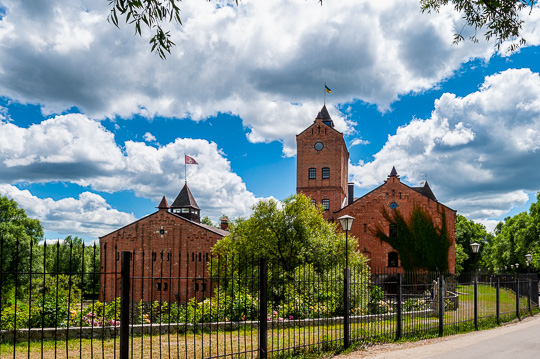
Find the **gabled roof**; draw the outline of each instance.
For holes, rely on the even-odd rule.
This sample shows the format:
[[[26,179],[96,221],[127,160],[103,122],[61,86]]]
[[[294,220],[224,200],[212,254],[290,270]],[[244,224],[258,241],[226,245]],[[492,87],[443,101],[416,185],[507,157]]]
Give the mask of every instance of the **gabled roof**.
[[[330,128],[338,134],[343,134],[334,128],[334,124],[327,110],[325,104],[318,114],[314,122],[300,133],[296,135],[297,137],[301,135],[306,132],[314,126],[316,125],[318,119],[319,120],[320,120]]]
[[[437,201],[437,200],[430,187],[427,181],[426,181],[423,187],[411,187],[412,189],[421,194],[431,199],[432,200]]]
[[[197,204],[186,182],[184,186],[174,201],[170,208],[188,208],[200,209]]]
[[[192,221],[177,214],[169,212],[166,212],[167,214],[188,222],[194,225],[196,225],[224,237],[229,235],[229,231],[224,230],[211,226],[205,224]],[[160,212],[154,212],[139,219],[133,222],[115,230],[105,235],[99,237],[100,239],[108,236],[116,232],[123,230],[123,229],[143,220],[147,218],[155,215]]]
[[[423,187],[411,187],[402,182],[401,184],[432,200],[438,202],[430,187],[426,181]],[[374,192],[388,183],[385,181],[384,183],[378,186],[367,193],[360,197],[354,198],[354,201],[346,206],[334,212],[337,213],[342,211],[346,208],[353,205],[353,204],[367,196],[373,192]],[[439,202],[439,204],[455,212],[455,210]]]

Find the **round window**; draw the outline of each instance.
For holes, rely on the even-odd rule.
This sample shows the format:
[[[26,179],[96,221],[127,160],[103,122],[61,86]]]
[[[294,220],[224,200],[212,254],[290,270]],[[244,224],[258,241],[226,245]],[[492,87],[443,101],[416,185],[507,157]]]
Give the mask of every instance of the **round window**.
[[[317,142],[314,146],[315,150],[317,151],[321,151],[324,147],[323,143],[319,141],[320,142]]]

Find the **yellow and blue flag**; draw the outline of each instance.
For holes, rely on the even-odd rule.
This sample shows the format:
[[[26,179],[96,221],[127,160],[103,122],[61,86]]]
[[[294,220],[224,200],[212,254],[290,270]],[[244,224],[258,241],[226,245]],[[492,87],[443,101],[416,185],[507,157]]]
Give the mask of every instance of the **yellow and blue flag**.
[[[325,85],[325,90],[327,93],[331,93],[331,89],[330,88],[326,86],[326,83]]]

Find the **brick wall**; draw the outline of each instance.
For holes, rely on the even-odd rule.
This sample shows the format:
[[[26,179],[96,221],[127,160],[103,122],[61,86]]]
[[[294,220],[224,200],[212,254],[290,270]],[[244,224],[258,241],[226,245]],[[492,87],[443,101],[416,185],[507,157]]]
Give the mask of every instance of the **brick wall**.
[[[382,215],[382,209],[390,211],[390,203],[395,202],[400,212],[406,216],[411,213],[415,205],[419,206],[431,215],[436,225],[440,226],[442,222],[442,212],[446,214],[446,223],[451,242],[448,259],[450,272],[454,274],[455,268],[455,224],[456,212],[449,208],[417,192],[400,181],[399,176],[391,177],[382,185],[357,200],[349,206],[334,214],[335,220],[345,214],[355,217],[350,234],[357,238],[359,245],[359,250],[371,259],[370,264],[373,268],[388,268],[388,253],[394,251],[390,245],[375,238],[371,232],[378,224],[389,232],[389,225]],[[402,268],[400,261],[397,268]]]
[[[172,214],[165,209],[159,209],[159,211],[101,238],[100,237],[101,260],[101,279],[100,300],[109,301],[120,295],[120,283],[121,251],[132,251],[133,269],[132,291],[134,302],[141,299],[145,301],[156,300],[185,300],[194,297],[200,299],[211,294],[210,284],[205,278],[208,274],[206,270],[212,247],[223,236],[206,228]]]
[[[331,219],[333,212],[341,209],[343,201],[347,196],[348,180],[348,161],[349,155],[342,134],[331,127],[323,123],[321,119],[317,119],[310,127],[297,136],[297,193],[303,193],[307,196],[313,198],[317,204],[321,204],[324,198],[329,200],[330,209],[324,213],[325,220]],[[322,179],[322,170],[325,166],[330,169],[330,175],[328,179]],[[316,179],[309,179],[308,172],[311,167],[316,170]],[[321,141],[324,146],[322,150],[318,151],[314,148],[315,143]]]

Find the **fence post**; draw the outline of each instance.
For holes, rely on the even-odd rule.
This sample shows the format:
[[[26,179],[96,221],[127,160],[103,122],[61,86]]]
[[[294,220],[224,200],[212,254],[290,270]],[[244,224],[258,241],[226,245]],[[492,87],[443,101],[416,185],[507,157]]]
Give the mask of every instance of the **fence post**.
[[[532,296],[532,281],[530,277],[528,279],[528,307],[530,315],[532,316],[532,310],[531,306]]]
[[[476,332],[478,329],[478,284],[477,275],[475,271],[474,286],[474,325]]]
[[[121,258],[121,294],[120,317],[120,359],[129,359],[129,312],[130,300],[129,296],[130,290],[130,270],[131,252],[127,251],[122,251]]]
[[[345,349],[349,348],[350,344],[349,339],[349,293],[350,295],[349,288],[349,269],[345,267],[344,272],[344,318],[343,322],[344,328],[344,347]]]
[[[500,325],[500,277],[497,277],[496,292],[496,316],[497,324]]]
[[[444,277],[441,273],[441,275],[439,275],[439,286],[438,290],[439,290],[438,296],[439,302],[439,336],[443,336],[444,320]]]
[[[259,359],[267,359],[267,321],[268,287],[268,268],[266,259],[261,259],[259,265],[259,291],[260,289],[259,298]]]
[[[516,274],[516,311],[516,315],[519,321],[521,321],[520,313],[519,309],[520,303],[519,296],[520,298],[520,283],[519,278]]]
[[[402,335],[402,299],[403,291],[402,293],[403,276],[400,272],[398,275],[398,281],[397,302],[397,317],[396,326],[397,324],[396,333],[396,340],[400,339]]]

